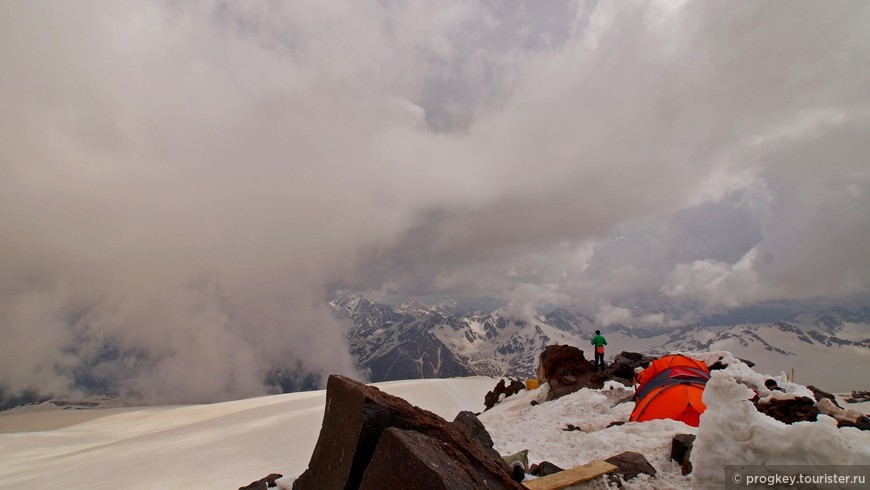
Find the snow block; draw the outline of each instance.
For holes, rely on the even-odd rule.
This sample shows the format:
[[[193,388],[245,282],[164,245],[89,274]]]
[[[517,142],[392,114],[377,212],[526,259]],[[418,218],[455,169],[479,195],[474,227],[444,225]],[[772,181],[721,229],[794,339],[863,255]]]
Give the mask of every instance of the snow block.
[[[293,483],[294,490],[356,489],[361,485],[385,432],[391,428],[416,432],[427,438],[393,432],[384,443],[380,458],[389,456],[393,464],[399,461],[419,459],[421,453],[434,458],[430,453],[438,449],[443,454],[437,457],[454,462],[474,484],[467,488],[521,489],[511,478],[510,470],[496,451],[480,442],[481,437],[466,429],[469,423],[464,421],[462,429],[433,413],[414,406],[402,399],[343,376],[331,375],[327,382],[326,405],[322,427],[307,470]],[[430,488],[421,485],[433,477],[431,472],[416,471],[422,480],[405,479],[395,488]],[[425,445],[425,453],[409,451],[409,441]],[[382,461],[371,470],[380,472]],[[420,469],[412,463],[407,467]],[[437,444],[428,444],[433,439]]]
[[[702,417],[690,459],[694,468],[692,475],[692,488],[701,490],[722,488],[732,484],[731,474],[726,473],[726,465],[853,465],[870,464],[870,434],[850,428],[838,429],[836,420],[820,413],[816,422],[783,423],[757,411],[749,400],[756,394],[728,372],[715,371],[705,388],[704,401],[708,408]]]

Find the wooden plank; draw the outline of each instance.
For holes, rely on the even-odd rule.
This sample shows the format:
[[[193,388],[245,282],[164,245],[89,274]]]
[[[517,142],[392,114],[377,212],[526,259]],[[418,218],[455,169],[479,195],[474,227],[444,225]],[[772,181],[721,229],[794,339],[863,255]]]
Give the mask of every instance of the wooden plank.
[[[597,460],[587,464],[575,467],[547,476],[525,482],[523,484],[528,490],[560,490],[570,486],[588,481],[609,473],[613,473],[618,470],[617,466],[611,464],[602,460]]]

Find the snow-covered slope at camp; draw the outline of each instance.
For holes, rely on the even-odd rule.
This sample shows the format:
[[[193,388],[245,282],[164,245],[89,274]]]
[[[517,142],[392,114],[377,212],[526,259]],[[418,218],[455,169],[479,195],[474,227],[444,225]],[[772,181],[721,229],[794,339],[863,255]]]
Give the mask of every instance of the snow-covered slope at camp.
[[[651,484],[648,475],[642,475],[628,483],[624,488],[690,488],[692,478],[681,475],[679,467],[669,459],[671,440],[676,433],[696,433],[696,428],[674,420],[660,420],[607,427],[611,422],[627,422],[635,403],[629,402],[613,406],[614,402],[628,392],[621,385],[608,383],[604,390],[582,390],[553,401],[531,406],[530,401],[543,398],[545,393],[539,391],[525,392],[510,398],[480,416],[493,438],[496,448],[504,455],[528,449],[530,462],[548,461],[565,469],[628,451],[643,453],[660,474]],[[582,430],[565,431],[567,424],[572,424]]]
[[[0,488],[236,488],[274,472],[285,474],[280,486],[286,487],[306,468],[319,434],[325,405],[324,390],[196,406],[153,407],[106,411],[93,410],[94,420],[58,429],[33,431],[40,423],[23,424],[32,432],[0,433]],[[642,475],[624,484],[624,489],[655,489],[722,488],[724,464],[870,464],[870,432],[851,428],[837,429],[829,419],[786,425],[757,412],[746,399],[753,394],[748,385],[764,397],[769,394],[762,384],[769,375],[748,368],[726,352],[693,353],[708,364],[721,359],[730,364],[725,371],[715,371],[709,395],[704,393],[708,408],[698,429],[670,419],[610,426],[611,422],[627,422],[634,402],[616,403],[632,390],[611,382],[601,390],[584,389],[554,401],[531,405],[532,400],[543,401],[547,385],[538,390],[520,392],[479,416],[495,442],[495,449],[504,455],[529,448],[529,458],[534,464],[546,460],[566,468],[631,450],[642,453],[659,472],[656,478]],[[482,411],[484,394],[495,386],[496,379],[481,377],[386,382],[375,385],[451,421],[460,410]],[[694,476],[682,476],[678,467],[668,459],[672,437],[678,433],[698,434],[698,442],[692,456]],[[809,395],[810,391],[779,376],[778,381],[790,396]],[[5,417],[26,417],[32,406],[14,411],[0,413],[0,428]],[[29,417],[52,417],[51,411],[33,412]],[[569,423],[582,430],[563,431]]]
[[[204,405],[136,408],[57,430],[0,434],[0,488],[236,488],[275,472],[288,476],[300,474],[306,467],[319,434],[325,403],[325,391],[313,391]],[[461,379],[400,381],[377,384],[383,390],[401,397],[451,420],[461,410],[482,411],[484,394],[494,386],[494,379],[474,377]],[[33,413],[33,417],[51,417],[51,411]],[[0,417],[22,414],[4,412]]]

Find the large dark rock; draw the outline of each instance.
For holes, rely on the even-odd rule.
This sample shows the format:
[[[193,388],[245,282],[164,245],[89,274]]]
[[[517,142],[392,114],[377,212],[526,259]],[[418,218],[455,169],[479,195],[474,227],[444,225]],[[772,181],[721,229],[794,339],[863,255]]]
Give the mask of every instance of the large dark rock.
[[[454,419],[453,424],[457,429],[465,433],[468,438],[476,441],[485,448],[493,448],[494,442],[482,423],[472,412],[466,411],[461,411]]]
[[[440,440],[412,430],[406,430],[390,427],[383,432],[376,449],[359,485],[359,490],[378,490],[387,488],[417,490],[448,490],[460,488],[487,488],[485,476],[468,474],[468,466],[474,464],[461,453],[452,455],[442,449]]]
[[[450,461],[459,467],[450,466],[449,472],[460,472],[474,484],[470,488],[498,488],[517,489],[522,488],[511,479],[510,470],[495,450],[480,443],[480,437],[467,430],[467,421],[462,429],[427,411],[414,406],[402,399],[342,376],[333,375],[328,378],[325,414],[320,434],[307,469],[293,484],[294,490],[357,489],[366,478],[371,486],[382,477],[387,459],[394,464],[409,459],[406,475],[417,474],[421,480],[405,480],[395,488],[437,488],[421,486],[435,478],[430,470],[422,471],[428,457],[433,461]],[[388,428],[401,429],[391,432],[382,449],[379,448],[382,436]],[[366,476],[368,468],[377,450],[381,452],[372,468],[373,476]],[[411,451],[415,446],[420,446],[419,451]],[[439,456],[432,455],[436,450],[440,451]]]
[[[678,434],[673,437],[672,443],[670,459],[675,461],[681,465],[681,471],[684,476],[692,471],[690,457],[696,435],[691,434]]]
[[[624,481],[635,477],[641,473],[645,473],[651,476],[655,476],[657,471],[641,453],[627,451],[606,459],[606,461],[618,467],[618,473],[622,474]]]

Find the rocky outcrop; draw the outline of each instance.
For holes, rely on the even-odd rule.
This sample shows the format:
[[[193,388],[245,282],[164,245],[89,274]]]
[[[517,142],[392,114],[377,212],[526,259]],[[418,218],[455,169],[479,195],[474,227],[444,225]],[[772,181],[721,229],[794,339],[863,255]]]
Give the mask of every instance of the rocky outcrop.
[[[627,386],[632,386],[635,370],[647,367],[653,359],[642,354],[629,352],[623,352],[617,355],[612,363],[602,371],[596,371],[593,362],[585,359],[584,351],[576,347],[567,345],[551,345],[546,347],[539,357],[538,377],[549,385],[546,399],[549,401],[577,391],[583,388],[602,389],[605,381],[612,380],[617,381]]]
[[[506,385],[505,380],[501,378],[494,389],[486,394],[484,400],[485,410],[490,409],[502,400],[501,394],[507,397],[515,394],[525,389],[524,383],[518,379],[512,379],[510,385]]]
[[[797,398],[777,399],[772,399],[764,403],[758,403],[756,407],[758,411],[787,424],[804,421],[815,421],[819,412],[815,400],[808,397],[795,397]]]
[[[414,406],[404,400],[343,376],[331,375],[328,380],[324,421],[307,470],[294,483],[293,490],[364,488],[475,488],[518,489],[522,488],[512,480],[509,468],[480,432],[486,429],[470,420],[471,414],[460,415],[453,424],[434,414]]]
[[[540,355],[539,377],[550,385],[547,394],[547,400],[553,400],[577,391],[584,387],[601,389],[606,378],[595,372],[592,362],[586,360],[583,351],[576,347],[567,345],[549,345]]]

